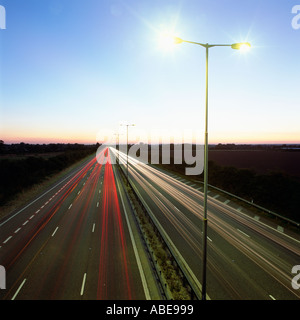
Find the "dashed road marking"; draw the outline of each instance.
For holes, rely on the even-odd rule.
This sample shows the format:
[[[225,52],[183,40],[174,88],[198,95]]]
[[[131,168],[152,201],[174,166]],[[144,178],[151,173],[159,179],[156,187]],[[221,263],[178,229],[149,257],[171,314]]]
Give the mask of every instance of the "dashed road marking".
[[[6,244],[12,237],[13,236],[9,236],[4,242],[3,240],[3,244]]]
[[[82,284],[81,289],[80,295],[82,296],[84,292],[84,290],[86,279],[86,275],[88,274],[84,273]]]
[[[11,300],[14,300],[18,294],[25,283],[26,282],[26,278],[25,278],[19,287],[14,295]]]
[[[58,227],[56,227],[56,228],[52,234],[52,238],[54,236],[58,229]]]
[[[277,228],[278,231],[280,232],[284,232],[284,228],[278,225]]]

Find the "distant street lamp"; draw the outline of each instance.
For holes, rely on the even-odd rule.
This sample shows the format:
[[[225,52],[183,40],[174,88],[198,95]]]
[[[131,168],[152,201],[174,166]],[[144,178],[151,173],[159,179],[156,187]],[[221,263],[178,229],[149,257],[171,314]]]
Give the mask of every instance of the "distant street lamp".
[[[178,37],[173,37],[173,41],[175,44],[179,44],[183,42],[199,45],[206,48],[206,94],[205,117],[205,139],[204,162],[204,202],[203,209],[204,207],[203,226],[203,254],[202,277],[202,300],[206,300],[206,274],[207,252],[207,202],[208,180],[208,54],[209,48],[216,47],[220,47],[227,46],[233,49],[245,51],[251,47],[250,43],[246,42],[242,43],[226,44],[205,44],[191,41],[187,41],[182,39]]]
[[[128,127],[131,126],[135,126],[135,124],[119,124],[122,126],[126,126],[127,128],[127,184],[129,183],[128,176]]]
[[[119,136],[123,134],[117,133],[114,134],[117,138],[118,150],[117,148],[118,152],[118,165],[119,163],[119,158],[120,160],[119,152],[119,148],[120,150],[119,145]]]

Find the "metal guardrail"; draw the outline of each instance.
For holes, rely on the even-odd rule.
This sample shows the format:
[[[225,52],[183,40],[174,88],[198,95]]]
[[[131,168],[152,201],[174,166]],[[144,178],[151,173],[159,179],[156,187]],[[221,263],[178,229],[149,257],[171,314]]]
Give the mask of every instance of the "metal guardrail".
[[[191,290],[191,297],[201,300],[201,295],[202,287],[198,280],[190,268],[187,263],[178,250],[157,219],[134,185],[130,184],[137,196],[140,200],[142,204],[145,208],[147,213],[151,219],[154,225],[160,234],[160,235],[169,251],[176,263],[182,274],[185,279],[185,281],[189,286]]]
[[[150,260],[150,262],[155,273],[155,275],[159,282],[164,298],[168,300],[172,300],[173,298],[171,293],[167,285],[166,279],[163,275],[162,271],[159,266],[157,262],[156,256],[155,256],[153,251],[151,248],[149,241],[146,236],[142,226],[140,225],[139,218],[136,212],[136,207],[131,198],[129,194],[126,191],[126,195],[132,209],[134,213],[135,219],[139,227],[139,230],[143,237],[144,243],[146,247],[146,250],[149,256]],[[121,174],[127,182],[127,178],[125,173],[121,168]],[[143,211],[145,211],[144,207],[143,209],[142,207]],[[134,196],[136,197],[135,193]]]
[[[144,212],[146,212],[148,216],[151,220],[153,225],[156,229],[175,262],[181,273],[185,283],[190,288],[192,299],[196,299],[201,300],[202,295],[201,291],[202,287],[196,276],[194,274],[187,263],[178,250],[157,219],[141,195],[133,183],[131,181],[130,177],[128,182],[137,199],[138,199],[140,204],[144,208]],[[125,174],[122,167],[123,166],[119,166],[123,172]],[[208,295],[206,299],[209,299]]]

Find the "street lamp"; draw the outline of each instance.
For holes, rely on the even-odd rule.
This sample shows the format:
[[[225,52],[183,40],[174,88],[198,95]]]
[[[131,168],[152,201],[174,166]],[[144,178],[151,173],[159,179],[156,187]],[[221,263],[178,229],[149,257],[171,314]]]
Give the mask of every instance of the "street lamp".
[[[128,178],[128,127],[131,126],[135,126],[135,124],[119,124],[122,126],[126,126],[127,128],[127,185],[129,181]]]
[[[118,150],[117,148],[118,152],[118,165],[120,163],[119,158],[120,160],[119,149],[120,149],[119,146],[119,136],[123,134],[117,133],[116,133],[114,134],[117,138]]]
[[[205,116],[205,138],[204,161],[204,203],[203,207],[204,211],[203,220],[203,249],[202,282],[202,300],[206,300],[206,272],[207,250],[207,202],[208,180],[208,54],[209,48],[216,47],[223,47],[225,46],[233,48],[231,49],[241,50],[245,51],[251,47],[250,43],[247,42],[230,44],[206,44],[190,41],[184,40],[178,37],[173,37],[173,41],[175,44],[179,44],[183,42],[199,45],[206,48],[206,93]]]

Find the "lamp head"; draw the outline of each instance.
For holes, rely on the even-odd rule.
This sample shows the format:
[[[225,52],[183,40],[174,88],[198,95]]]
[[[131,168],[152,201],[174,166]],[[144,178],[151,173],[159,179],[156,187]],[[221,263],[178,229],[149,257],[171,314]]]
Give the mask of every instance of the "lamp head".
[[[251,46],[250,43],[246,42],[242,43],[236,43],[231,45],[231,48],[234,49],[238,50],[245,51],[249,50]]]
[[[179,44],[183,42],[183,40],[181,38],[177,37],[173,37],[173,40],[174,44]]]

